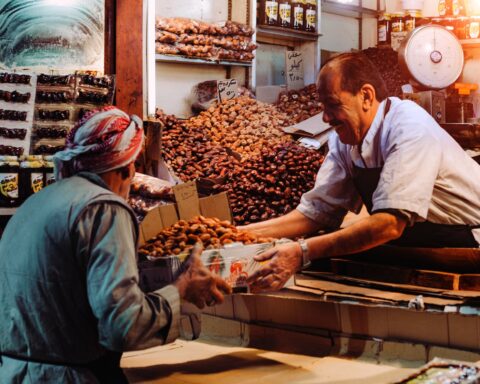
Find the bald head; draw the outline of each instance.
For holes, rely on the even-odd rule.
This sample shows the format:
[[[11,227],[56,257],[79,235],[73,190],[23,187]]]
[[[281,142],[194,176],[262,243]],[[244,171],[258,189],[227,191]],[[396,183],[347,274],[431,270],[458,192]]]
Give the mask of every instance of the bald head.
[[[358,93],[364,84],[370,84],[375,91],[375,99],[380,102],[389,96],[384,82],[378,71],[370,60],[362,53],[357,52],[355,53],[345,53],[337,56],[329,60],[323,67],[320,72],[317,83],[320,95],[328,95],[330,86],[332,81],[338,81],[341,90],[348,92],[354,95]]]

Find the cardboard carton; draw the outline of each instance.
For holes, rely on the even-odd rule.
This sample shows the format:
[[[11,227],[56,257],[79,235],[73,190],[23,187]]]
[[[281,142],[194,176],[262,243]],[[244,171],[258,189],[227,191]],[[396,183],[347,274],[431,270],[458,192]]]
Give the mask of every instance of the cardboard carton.
[[[179,220],[189,220],[196,216],[202,215],[206,217],[215,217],[221,220],[233,220],[226,192],[219,193],[219,194],[202,198],[199,198],[195,182],[187,182],[189,183],[179,184],[173,188],[176,202],[171,204],[159,206],[149,211],[140,225],[139,244],[142,245],[149,239],[153,237],[163,229],[175,224]]]

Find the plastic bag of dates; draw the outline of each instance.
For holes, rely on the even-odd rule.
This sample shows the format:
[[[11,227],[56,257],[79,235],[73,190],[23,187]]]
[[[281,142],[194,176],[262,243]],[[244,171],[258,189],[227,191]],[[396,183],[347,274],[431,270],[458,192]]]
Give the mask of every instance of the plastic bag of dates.
[[[141,195],[148,198],[157,199],[173,199],[173,195],[172,188],[173,186],[171,182],[140,173],[137,172],[134,177],[132,181],[131,188],[131,193]]]

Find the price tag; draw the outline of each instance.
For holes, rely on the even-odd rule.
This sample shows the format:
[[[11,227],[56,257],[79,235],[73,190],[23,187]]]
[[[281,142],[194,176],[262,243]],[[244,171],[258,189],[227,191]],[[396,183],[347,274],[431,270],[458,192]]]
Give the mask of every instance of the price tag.
[[[286,83],[288,89],[300,89],[304,87],[304,75],[303,60],[302,53],[297,51],[285,51],[286,65]]]
[[[236,79],[229,79],[225,80],[218,80],[217,83],[218,98],[220,102],[233,99],[234,98],[238,96],[238,83]]]

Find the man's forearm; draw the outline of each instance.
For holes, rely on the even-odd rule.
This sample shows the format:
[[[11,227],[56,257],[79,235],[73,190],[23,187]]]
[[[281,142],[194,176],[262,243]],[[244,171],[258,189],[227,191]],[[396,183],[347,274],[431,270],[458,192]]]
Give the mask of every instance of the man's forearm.
[[[241,227],[240,229],[251,231],[261,236],[279,238],[284,237],[289,238],[293,238],[313,233],[319,230],[320,226],[315,222],[304,215],[296,209],[286,215],[262,222],[256,223]]]
[[[401,236],[406,225],[406,220],[388,213],[377,213],[354,224],[348,227],[329,234],[308,239],[307,242],[309,249],[309,257],[311,260],[345,254],[349,254],[363,251],[388,242]]]

